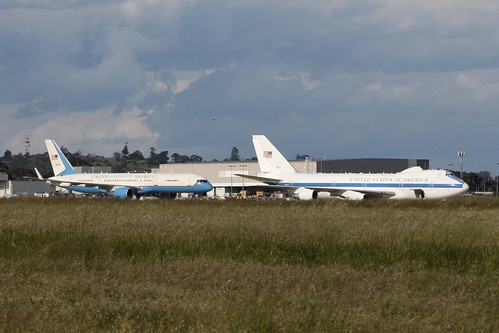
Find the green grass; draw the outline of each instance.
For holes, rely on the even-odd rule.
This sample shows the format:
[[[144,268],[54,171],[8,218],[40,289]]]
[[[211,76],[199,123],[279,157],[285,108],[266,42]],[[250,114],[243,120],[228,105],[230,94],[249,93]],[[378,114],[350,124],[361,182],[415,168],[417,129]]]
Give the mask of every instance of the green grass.
[[[374,201],[356,202],[334,201],[307,202],[193,201],[148,201],[72,199],[0,199],[0,331],[99,331],[103,330],[136,331],[393,331],[434,331],[493,332],[498,329],[499,279],[499,199],[465,198],[443,201]]]

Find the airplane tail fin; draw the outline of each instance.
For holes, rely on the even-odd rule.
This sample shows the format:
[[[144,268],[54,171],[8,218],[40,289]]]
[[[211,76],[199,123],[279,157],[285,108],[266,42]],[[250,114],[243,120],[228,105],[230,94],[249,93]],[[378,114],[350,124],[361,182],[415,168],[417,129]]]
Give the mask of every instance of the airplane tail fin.
[[[293,167],[285,158],[264,135],[252,135],[255,150],[261,171],[261,172],[268,173],[282,174],[297,173],[297,171]]]
[[[50,160],[54,174],[54,176],[64,175],[75,174],[77,173],[67,159],[55,142],[55,141],[50,139],[46,139],[45,142]]]

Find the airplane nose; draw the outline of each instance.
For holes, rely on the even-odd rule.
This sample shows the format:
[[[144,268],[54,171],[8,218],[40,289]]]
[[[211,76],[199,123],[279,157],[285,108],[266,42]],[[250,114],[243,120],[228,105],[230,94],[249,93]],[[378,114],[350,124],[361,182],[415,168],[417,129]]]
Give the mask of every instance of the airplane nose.
[[[469,189],[469,185],[466,183],[464,183],[462,189],[463,189],[463,193],[466,193]]]
[[[202,186],[200,187],[202,191],[207,192],[211,191],[213,188],[212,184],[208,182],[202,184],[198,184]]]

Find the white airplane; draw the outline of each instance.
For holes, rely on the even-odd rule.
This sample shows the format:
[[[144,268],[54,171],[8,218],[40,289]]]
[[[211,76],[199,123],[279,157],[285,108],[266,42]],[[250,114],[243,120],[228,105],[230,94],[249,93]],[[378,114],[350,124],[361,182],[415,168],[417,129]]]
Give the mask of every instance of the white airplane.
[[[310,200],[318,198],[318,192],[329,192],[329,196],[345,199],[358,200],[379,198],[400,199],[437,199],[457,196],[467,192],[469,187],[466,183],[447,170],[424,170],[419,166],[409,168],[398,173],[299,173],[292,166],[264,135],[253,135],[253,143],[261,171],[257,176],[238,174],[238,176],[259,181],[271,187],[290,191],[292,197],[302,200]]]
[[[145,196],[157,196],[174,198],[177,193],[184,193],[203,194],[209,191],[213,188],[206,178],[202,176],[194,174],[164,174],[142,173],[77,173],[57,145],[54,140],[47,139],[45,142],[53,170],[54,176],[47,179],[47,183],[65,188],[69,190],[92,194],[106,195],[111,194],[115,197],[122,198],[129,198]],[[35,168],[38,178],[42,179],[40,173]]]

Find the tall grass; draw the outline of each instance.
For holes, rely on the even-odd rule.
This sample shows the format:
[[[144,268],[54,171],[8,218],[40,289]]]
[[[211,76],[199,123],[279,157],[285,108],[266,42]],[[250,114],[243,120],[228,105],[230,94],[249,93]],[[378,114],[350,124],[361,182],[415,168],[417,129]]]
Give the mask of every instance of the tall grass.
[[[499,249],[499,200],[460,198],[446,201],[296,202],[145,201],[72,199],[0,199],[0,326],[11,330],[48,328],[49,321],[55,329],[92,330],[108,329],[119,330],[190,330],[235,331],[315,330],[378,331],[422,330],[493,331],[497,320]]]

